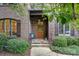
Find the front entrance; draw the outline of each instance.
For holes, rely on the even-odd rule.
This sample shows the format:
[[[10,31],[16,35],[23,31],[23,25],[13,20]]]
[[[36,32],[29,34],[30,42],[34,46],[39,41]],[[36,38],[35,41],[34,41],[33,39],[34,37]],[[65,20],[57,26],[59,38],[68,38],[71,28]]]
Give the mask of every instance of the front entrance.
[[[33,15],[35,16],[31,16],[31,21],[32,33],[33,31],[35,35],[35,39],[41,39],[39,40],[44,39],[46,38],[47,40],[48,34],[47,36],[48,30],[48,21],[43,19],[42,16],[37,15],[39,16],[37,16]]]

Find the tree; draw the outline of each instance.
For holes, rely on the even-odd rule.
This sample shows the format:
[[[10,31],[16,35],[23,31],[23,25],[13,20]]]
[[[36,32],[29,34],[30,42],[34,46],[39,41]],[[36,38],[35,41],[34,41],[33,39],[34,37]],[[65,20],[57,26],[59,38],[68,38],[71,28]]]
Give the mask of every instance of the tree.
[[[10,3],[10,8],[14,11],[19,15],[22,16],[26,16],[26,14],[27,4],[21,3],[12,3],[11,5]]]
[[[74,22],[74,27],[78,29],[79,27],[78,23],[79,25],[79,19],[78,21],[79,17],[78,18],[79,13],[79,4],[77,3],[78,4],[70,3],[53,3],[51,4],[44,4],[43,9],[43,15],[46,15],[47,16],[49,21],[52,21],[55,17],[57,21],[58,22],[62,22],[60,23],[64,24],[68,22]]]
[[[48,16],[49,21],[53,20],[53,18],[56,18],[57,21],[63,23],[63,24],[72,20],[72,10],[71,12],[72,8],[72,6],[71,8],[72,4],[69,4],[65,3],[67,4],[63,3],[64,4],[60,3],[54,3],[52,4],[45,4],[43,8],[43,14]]]
[[[51,4],[45,4],[43,7],[43,15],[46,15],[47,16],[49,21],[52,21],[55,17],[57,21],[58,22],[62,22],[60,23],[64,24],[69,22],[72,23],[71,28],[73,28],[75,31],[75,34],[78,34],[76,31],[79,30],[79,4],[78,3],[74,4],[76,3],[53,3]]]

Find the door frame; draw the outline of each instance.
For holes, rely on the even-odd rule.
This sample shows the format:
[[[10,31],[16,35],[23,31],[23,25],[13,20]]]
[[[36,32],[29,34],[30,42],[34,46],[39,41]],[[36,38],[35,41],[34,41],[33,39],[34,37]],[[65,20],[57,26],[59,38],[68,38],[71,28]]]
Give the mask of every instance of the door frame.
[[[42,13],[43,15],[42,10],[30,10],[30,23],[32,20],[31,21],[32,17],[33,16],[37,16],[35,15],[40,16],[42,17]],[[46,32],[47,31],[46,35],[47,41],[48,39],[48,20],[47,16],[45,16],[47,21],[47,25],[46,30],[47,28]],[[43,18],[44,18],[44,17],[43,16]],[[32,26],[31,25],[31,27],[32,27]]]

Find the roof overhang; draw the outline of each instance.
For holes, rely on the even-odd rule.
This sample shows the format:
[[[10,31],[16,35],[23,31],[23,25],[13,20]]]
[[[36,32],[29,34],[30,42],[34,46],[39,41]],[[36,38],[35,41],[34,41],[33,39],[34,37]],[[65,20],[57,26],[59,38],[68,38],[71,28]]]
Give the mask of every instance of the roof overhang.
[[[43,14],[42,10],[29,10],[31,16],[32,15],[42,15]]]

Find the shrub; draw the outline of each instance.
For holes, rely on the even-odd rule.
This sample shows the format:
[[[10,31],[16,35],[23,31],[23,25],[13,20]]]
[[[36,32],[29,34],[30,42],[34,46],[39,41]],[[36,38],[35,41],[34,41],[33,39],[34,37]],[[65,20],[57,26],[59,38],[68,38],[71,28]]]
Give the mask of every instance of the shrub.
[[[53,45],[57,45],[57,42],[59,44],[57,41],[61,41],[65,40],[65,45],[67,42],[67,46],[74,45],[78,45],[79,47],[79,38],[74,37],[64,36],[63,37],[61,36],[57,37],[56,37],[53,43],[55,44]],[[58,39],[60,40],[57,40]],[[67,40],[67,41],[66,42],[66,40]],[[56,41],[56,44],[55,42]]]
[[[79,46],[73,45],[71,46],[66,47],[62,47],[52,46],[51,49],[52,51],[59,52],[65,54],[78,55],[79,55]]]
[[[9,36],[6,38],[11,39],[17,39],[17,36],[15,35],[11,35],[13,36]]]
[[[74,44],[74,40],[72,39],[67,39],[67,45],[69,46]]]
[[[16,53],[20,53],[21,54],[28,50],[30,46],[28,42],[26,40],[20,39],[12,39],[7,42],[8,48],[7,46],[7,51]]]
[[[79,47],[79,39],[75,37],[67,37],[67,44],[68,46],[73,45],[78,45]]]
[[[79,39],[77,39],[75,43],[75,45],[79,46]]]
[[[6,33],[0,33],[0,50],[3,50],[4,47],[7,43],[7,39],[8,41]]]
[[[67,41],[67,45],[69,46],[72,45],[76,45],[77,39],[74,37],[66,37]]]
[[[63,37],[56,37],[58,38],[54,39],[53,44],[55,46],[62,47],[66,47],[67,45],[67,39]]]
[[[53,42],[53,46],[51,46],[51,50],[62,53],[66,54],[79,55],[79,38],[73,37],[56,37],[56,38]],[[66,44],[68,45],[63,45]],[[64,41],[63,42],[63,40],[64,40]],[[62,42],[62,43],[61,44],[61,42]]]

